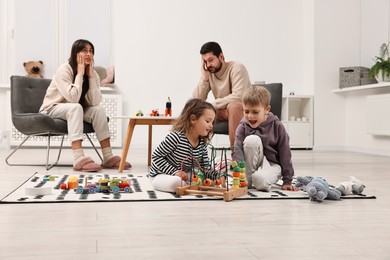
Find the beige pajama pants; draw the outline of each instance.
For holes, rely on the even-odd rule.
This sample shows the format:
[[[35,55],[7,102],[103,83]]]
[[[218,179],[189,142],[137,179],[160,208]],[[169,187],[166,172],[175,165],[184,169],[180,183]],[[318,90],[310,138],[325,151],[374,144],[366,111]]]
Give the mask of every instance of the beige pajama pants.
[[[243,144],[244,154],[246,165],[246,177],[248,182],[248,186],[252,185],[258,190],[266,191],[270,191],[272,185],[276,183],[281,177],[281,169],[280,165],[269,162],[264,155],[263,145],[260,137],[256,135],[248,135],[244,140]]]
[[[110,137],[106,113],[104,107],[100,106],[94,106],[88,107],[84,110],[82,106],[78,103],[62,103],[57,105],[47,114],[55,118],[59,118],[63,119],[67,121],[68,131],[68,136],[71,142],[83,139],[83,121],[93,124],[92,125],[96,135],[99,142],[106,139]]]

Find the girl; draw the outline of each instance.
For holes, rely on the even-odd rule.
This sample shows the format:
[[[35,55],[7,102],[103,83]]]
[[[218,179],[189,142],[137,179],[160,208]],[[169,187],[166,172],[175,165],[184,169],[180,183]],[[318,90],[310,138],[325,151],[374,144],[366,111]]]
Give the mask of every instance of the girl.
[[[204,171],[206,176],[211,179],[215,179],[219,178],[220,173],[214,170],[210,170],[207,146],[212,134],[213,124],[215,122],[216,110],[210,103],[197,99],[191,99],[186,104],[178,119],[172,128],[172,132],[167,135],[152,154],[152,164],[150,168],[150,177],[152,186],[157,190],[168,192],[176,192],[176,188],[186,184],[186,182],[192,169],[199,164]],[[222,176],[221,180],[224,184],[224,179]]]
[[[39,112],[47,114],[55,118],[60,118],[67,121],[68,131],[68,136],[71,142],[74,160],[72,168],[76,171],[98,171],[102,168],[118,168],[121,158],[113,155],[110,142],[110,135],[105,110],[100,104],[102,97],[100,90],[100,79],[97,73],[93,68],[94,54],[94,47],[92,43],[86,40],[81,39],[74,42],[71,50],[71,54],[68,63],[63,64],[56,72],[47,91]],[[101,146],[103,155],[103,165],[96,164],[90,157],[86,157],[82,148],[83,130],[83,121],[91,123],[94,129]],[[125,163],[125,169],[131,168],[131,164]]]

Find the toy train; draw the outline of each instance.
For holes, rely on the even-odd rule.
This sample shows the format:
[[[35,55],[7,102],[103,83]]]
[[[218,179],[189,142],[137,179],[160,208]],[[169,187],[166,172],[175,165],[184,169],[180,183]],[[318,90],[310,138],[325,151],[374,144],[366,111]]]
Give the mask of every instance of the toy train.
[[[96,183],[87,183],[87,180],[85,186],[79,185],[75,190],[77,194],[84,194],[105,193],[111,193],[115,195],[116,194],[121,193],[119,192],[129,193],[133,192],[131,188],[130,183],[127,179],[114,178],[110,179],[101,179]]]

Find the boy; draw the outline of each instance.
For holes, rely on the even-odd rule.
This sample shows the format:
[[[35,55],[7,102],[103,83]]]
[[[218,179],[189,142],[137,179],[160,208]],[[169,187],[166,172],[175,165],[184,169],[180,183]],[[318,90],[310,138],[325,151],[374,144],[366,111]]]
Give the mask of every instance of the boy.
[[[291,158],[291,153],[289,143],[289,137],[284,126],[277,116],[272,114],[270,104],[271,94],[266,88],[259,86],[252,86],[243,93],[242,101],[243,105],[244,117],[237,128],[235,138],[235,148],[239,148],[243,152],[244,158],[242,158],[242,153],[236,149],[233,153],[233,159],[237,161],[241,161],[245,158],[246,166],[246,175],[248,182],[248,187],[254,186],[257,190],[270,191],[272,186],[282,177],[283,182],[282,189],[285,190],[297,191],[299,189],[291,184],[294,173]]]

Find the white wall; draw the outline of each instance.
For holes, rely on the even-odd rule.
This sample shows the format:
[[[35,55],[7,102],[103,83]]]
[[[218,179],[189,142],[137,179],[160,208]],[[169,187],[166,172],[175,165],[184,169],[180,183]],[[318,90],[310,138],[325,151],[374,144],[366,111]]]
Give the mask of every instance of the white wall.
[[[89,39],[94,43],[96,51],[95,65],[106,67],[113,64],[111,25],[111,0],[41,0],[37,1],[21,0],[0,0],[0,85],[0,111],[7,111],[6,90],[5,86],[9,84],[10,75],[26,75],[22,62],[33,60],[42,60],[44,63],[43,76],[50,79],[58,67],[69,58],[72,43],[79,38]],[[6,113],[2,113],[0,119],[0,131],[7,131]]]
[[[1,66],[3,66],[0,83],[9,83],[9,77],[12,75],[26,75],[22,62],[33,60],[42,60],[44,63],[43,76],[50,79],[59,65],[67,61],[69,57],[71,47],[74,41],[80,38],[88,39],[94,43],[97,54],[94,64],[106,67],[112,64],[111,23],[111,0],[85,0],[81,1],[73,0],[41,0],[37,1],[21,0],[1,0],[1,7],[0,11],[1,17],[1,27],[0,31],[1,39],[1,53],[2,55]],[[3,53],[5,49],[3,45],[7,45],[6,53]],[[88,9],[89,14],[85,15]]]
[[[390,0],[361,0],[361,19],[360,23],[361,27],[361,51],[360,64],[365,67],[370,67],[374,64],[373,60],[375,56],[379,54],[379,48],[380,44],[385,42],[389,42],[390,39],[389,34],[390,26],[389,28],[390,9]]]
[[[202,44],[208,41],[216,41],[221,44],[226,60],[237,60],[246,65],[252,81],[280,82],[284,83],[284,93],[309,94],[314,93],[313,86],[306,83],[312,82],[313,51],[312,30],[305,22],[312,20],[310,9],[304,13],[303,4],[311,1],[295,0],[275,0],[271,1],[249,0],[201,0],[197,1],[185,0],[131,0],[113,1],[114,6],[115,50],[116,82],[126,97],[124,112],[131,115],[138,109],[149,112],[156,107],[163,111],[168,95],[172,100],[174,114],[178,114],[199,80],[200,56],[199,51]],[[146,146],[146,135],[141,127],[135,131],[132,146]],[[160,133],[154,134],[154,145],[167,134],[167,128],[159,127]],[[304,73],[307,69],[309,74]]]
[[[389,0],[383,0],[374,1],[366,0],[359,1],[351,0],[339,1],[337,0],[315,1],[315,129],[315,149],[342,149],[379,154],[390,155],[390,138],[373,136],[366,133],[367,126],[366,121],[367,112],[366,103],[366,96],[375,92],[359,92],[346,95],[337,94],[330,92],[339,86],[338,67],[360,66],[371,67],[373,63],[372,59],[378,52],[380,44],[388,41],[389,23]],[[328,19],[331,13],[332,19]]]
[[[9,71],[12,75],[25,75],[27,74],[23,66],[23,62],[34,60],[40,60],[44,62],[43,73],[44,77],[51,77],[57,66],[55,56],[56,51],[55,38],[55,30],[57,29],[55,26],[55,2],[51,0],[30,1],[28,0],[16,0],[18,1],[9,2],[12,13],[9,17],[9,28],[10,32],[13,37],[10,40],[10,56],[8,61]],[[30,11],[35,9],[39,9],[39,15],[35,12]]]
[[[345,114],[345,105],[344,98],[334,94],[331,91],[339,86],[339,68],[359,64],[360,50],[359,46],[360,38],[360,2],[353,0],[346,0],[342,1],[334,0],[329,0],[325,1],[315,1],[315,89],[315,94],[314,109],[315,113],[314,126],[314,140],[315,148],[327,149],[344,149],[346,135]]]
[[[7,16],[2,14],[6,13],[6,1],[4,0],[0,0],[0,16],[1,14],[0,23],[0,56],[2,57],[0,60],[0,83],[3,82],[2,79],[5,75],[5,70],[6,72],[5,65],[6,65],[5,60],[3,57],[6,57],[7,53],[6,52],[6,43],[7,37],[3,36],[6,35],[6,22]]]
[[[378,91],[368,91],[351,94],[344,96],[345,106],[345,122],[346,127],[345,148],[349,150],[385,155],[390,155],[390,137],[382,136],[375,136],[367,133],[367,123],[368,109],[366,103],[366,96],[374,94],[386,93],[390,92],[390,89]],[[370,67],[374,64],[373,57],[379,53],[379,47],[382,43],[390,41],[389,34],[389,20],[390,0],[378,0],[374,1],[368,0],[362,0],[361,5],[361,66]],[[383,120],[390,120],[387,111],[377,111],[378,114],[383,114]]]

